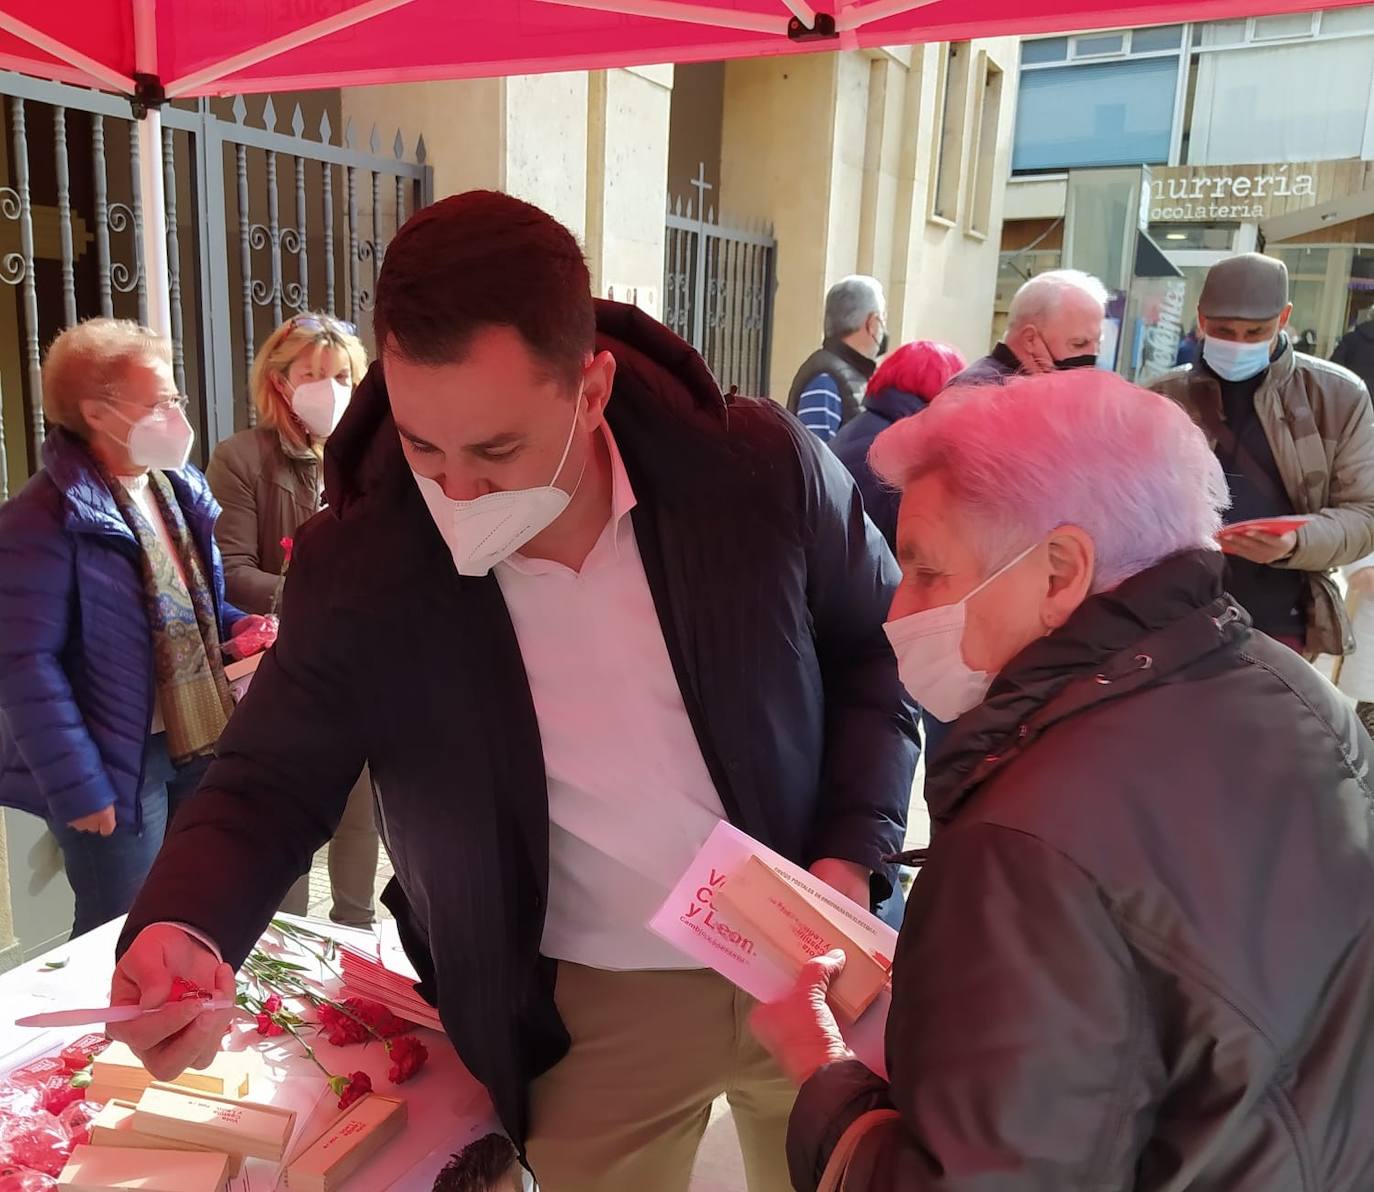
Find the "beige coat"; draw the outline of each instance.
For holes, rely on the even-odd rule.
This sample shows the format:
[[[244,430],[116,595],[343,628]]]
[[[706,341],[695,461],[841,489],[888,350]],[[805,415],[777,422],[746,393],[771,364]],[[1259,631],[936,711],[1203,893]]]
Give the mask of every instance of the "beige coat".
[[[319,462],[312,453],[294,454],[275,429],[262,427],[239,432],[217,446],[205,474],[222,509],[215,533],[223,559],[228,601],[249,613],[268,613],[281,583],[285,555],[280,540],[294,536],[298,528],[321,507],[321,474]]]
[[[1330,572],[1374,552],[1374,408],[1363,382],[1345,368],[1294,351],[1290,343],[1273,363],[1253,400],[1294,510],[1312,518],[1299,531],[1295,552],[1274,565],[1309,572],[1308,653],[1342,655],[1354,649],[1354,640],[1345,606]],[[1206,372],[1190,366],[1170,372],[1152,383],[1151,388],[1179,402],[1207,434],[1214,447],[1223,415],[1219,383]]]

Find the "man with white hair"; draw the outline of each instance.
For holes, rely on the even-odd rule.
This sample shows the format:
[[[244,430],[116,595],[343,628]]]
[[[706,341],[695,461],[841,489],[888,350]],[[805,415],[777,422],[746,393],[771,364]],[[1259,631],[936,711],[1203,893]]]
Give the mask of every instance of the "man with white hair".
[[[1002,383],[1012,376],[1096,366],[1108,296],[1105,286],[1095,277],[1077,270],[1056,270],[1037,275],[1022,285],[1012,299],[1005,336],[989,355],[974,362],[950,382],[949,388]]]
[[[908,694],[956,724],[925,791],[935,829],[895,947],[884,1081],[848,1052],[824,999],[844,954],[811,960],[792,994],[755,1014],[753,1027],[800,1086],[787,1145],[794,1188],[806,1192],[841,1174],[847,1192],[1056,1192],[1063,1189],[1365,1190],[1374,1180],[1374,1100],[1374,836],[1369,832],[1371,740],[1331,685],[1293,652],[1257,632],[1223,586],[1224,558],[1214,540],[1228,499],[1224,475],[1204,436],[1176,405],[1105,372],[1089,371],[946,395],[880,436],[871,454],[877,472],[903,491],[897,542],[904,576],[886,626]]]
[[[876,370],[876,360],[887,352],[886,299],[881,285],[873,276],[853,275],[838,281],[828,292],[825,305],[823,345],[801,365],[791,386],[787,406],[822,442],[828,442],[861,408],[868,381]]]

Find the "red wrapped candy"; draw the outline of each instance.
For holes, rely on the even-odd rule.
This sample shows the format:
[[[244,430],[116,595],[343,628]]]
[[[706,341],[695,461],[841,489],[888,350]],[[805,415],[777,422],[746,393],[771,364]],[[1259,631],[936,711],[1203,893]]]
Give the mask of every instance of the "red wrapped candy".
[[[59,1116],[59,1121],[68,1134],[71,1147],[90,1143],[90,1124],[101,1111],[102,1105],[83,1099],[68,1106]]]
[[[0,1168],[0,1192],[57,1192],[59,1186],[54,1178],[33,1170],[8,1166]]]
[[[110,1041],[106,1036],[99,1034],[86,1035],[69,1045],[60,1052],[59,1057],[68,1071],[74,1073],[83,1070],[92,1062],[93,1058],[101,1053],[110,1045]]]

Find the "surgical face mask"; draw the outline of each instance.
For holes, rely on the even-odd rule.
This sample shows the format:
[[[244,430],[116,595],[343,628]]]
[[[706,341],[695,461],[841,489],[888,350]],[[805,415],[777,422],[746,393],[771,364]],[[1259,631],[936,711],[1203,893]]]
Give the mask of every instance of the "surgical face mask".
[[[1096,354],[1084,354],[1055,360],[1054,365],[1056,370],[1067,371],[1096,366],[1098,358]]]
[[[951,722],[981,703],[987,694],[994,676],[971,668],[964,661],[962,646],[968,603],[979,593],[1030,555],[1038,547],[1038,542],[1021,553],[981,583],[960,601],[911,614],[886,624],[884,628],[897,659],[899,676],[907,692],[923,709],[941,721]]]
[[[324,378],[298,384],[291,394],[291,409],[312,436],[326,439],[338,425],[351,397],[351,387],[335,378]]]
[[[139,419],[129,419],[118,407],[117,403],[110,402],[109,409],[130,428],[127,438],[122,441],[132,463],[139,467],[168,471],[179,471],[186,465],[194,438],[194,432],[179,403],[164,403],[147,411]]]
[[[439,483],[411,471],[421,495],[461,575],[482,577],[553,523],[566,509],[581,483],[581,474],[571,493],[555,485],[568,458],[577,424],[580,396],[574,404],[574,417],[563,452],[550,483],[542,487],[489,493],[471,500],[448,499]]]
[[[1037,328],[1037,333],[1046,354],[1051,361],[1055,370],[1068,371],[1096,366],[1098,357],[1096,353],[1085,353],[1069,357],[1059,358],[1055,356],[1043,334]]]
[[[1206,363],[1223,380],[1234,382],[1244,381],[1256,376],[1269,366],[1272,347],[1271,342],[1245,343],[1216,339],[1207,335],[1203,342],[1202,354]]]

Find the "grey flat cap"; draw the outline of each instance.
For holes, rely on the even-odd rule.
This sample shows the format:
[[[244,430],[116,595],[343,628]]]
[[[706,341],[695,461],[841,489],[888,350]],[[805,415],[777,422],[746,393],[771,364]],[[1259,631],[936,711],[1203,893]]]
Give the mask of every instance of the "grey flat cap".
[[[1262,254],[1252,253],[1236,256],[1218,263],[1209,270],[1199,299],[1198,310],[1206,318],[1268,320],[1278,316],[1288,304],[1288,272],[1284,262]]]

